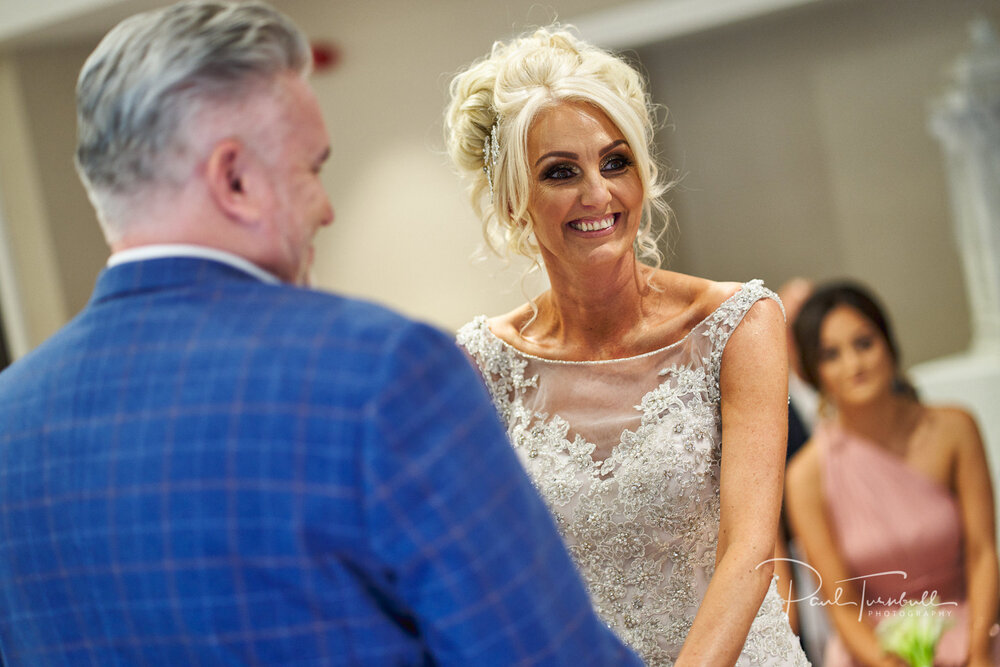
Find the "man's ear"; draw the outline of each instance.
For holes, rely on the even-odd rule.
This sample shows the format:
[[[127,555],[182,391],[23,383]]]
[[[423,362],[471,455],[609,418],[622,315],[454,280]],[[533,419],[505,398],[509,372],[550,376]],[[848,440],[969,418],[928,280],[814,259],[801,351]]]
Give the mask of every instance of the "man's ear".
[[[252,153],[245,144],[236,139],[226,139],[216,144],[208,158],[205,169],[206,184],[210,195],[220,210],[230,219],[242,225],[256,225],[260,219],[262,198],[265,194],[255,159]]]

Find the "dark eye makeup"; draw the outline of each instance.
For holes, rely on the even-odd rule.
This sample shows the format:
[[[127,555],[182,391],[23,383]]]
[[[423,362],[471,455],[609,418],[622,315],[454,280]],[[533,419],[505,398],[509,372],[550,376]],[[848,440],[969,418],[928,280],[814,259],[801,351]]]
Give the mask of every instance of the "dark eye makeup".
[[[607,172],[621,172],[634,165],[632,160],[626,156],[621,154],[612,154],[604,159],[601,166],[602,171]]]
[[[543,180],[564,180],[575,176],[579,171],[575,166],[567,164],[556,164],[546,169],[543,174]]]
[[[579,167],[575,165],[566,163],[557,163],[545,168],[541,176],[541,180],[565,180],[577,176],[580,172]],[[603,158],[600,167],[602,173],[614,175],[623,172],[635,164],[627,155],[616,153]]]

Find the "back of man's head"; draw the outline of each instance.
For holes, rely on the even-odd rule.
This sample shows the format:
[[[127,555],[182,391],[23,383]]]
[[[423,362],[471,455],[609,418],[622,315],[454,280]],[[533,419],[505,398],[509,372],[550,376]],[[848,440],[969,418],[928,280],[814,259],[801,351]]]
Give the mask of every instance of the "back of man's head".
[[[77,168],[109,241],[119,238],[135,196],[150,187],[177,183],[187,147],[185,133],[205,105],[239,103],[254,87],[283,72],[306,73],[311,65],[311,54],[305,35],[288,19],[264,3],[184,2],[128,18],[107,34],[83,66],[77,86],[78,143],[76,153]]]

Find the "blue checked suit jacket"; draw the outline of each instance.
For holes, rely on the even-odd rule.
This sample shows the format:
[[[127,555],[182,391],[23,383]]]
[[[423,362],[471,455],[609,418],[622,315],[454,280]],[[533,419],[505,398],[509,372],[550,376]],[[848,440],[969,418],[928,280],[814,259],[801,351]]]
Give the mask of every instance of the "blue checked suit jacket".
[[[376,306],[313,291],[265,284],[222,263],[192,258],[164,258],[124,264],[103,271],[87,308],[53,338],[0,374],[0,648],[8,665],[382,665],[639,664],[592,613],[587,596],[544,508],[518,464],[480,382],[449,336]]]

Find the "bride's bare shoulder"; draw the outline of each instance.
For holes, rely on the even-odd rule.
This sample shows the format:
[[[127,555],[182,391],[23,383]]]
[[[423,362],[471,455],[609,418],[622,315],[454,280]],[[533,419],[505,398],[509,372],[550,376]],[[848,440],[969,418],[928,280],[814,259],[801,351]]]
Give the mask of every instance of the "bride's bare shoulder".
[[[516,343],[519,339],[519,331],[533,317],[534,313],[529,303],[525,303],[510,311],[487,319],[487,324],[491,332],[502,340],[510,344]]]
[[[719,282],[695,276],[659,269],[654,276],[652,281],[666,307],[675,312],[687,312],[689,318],[695,321],[700,321],[709,315],[741,288],[741,284],[734,282]]]

